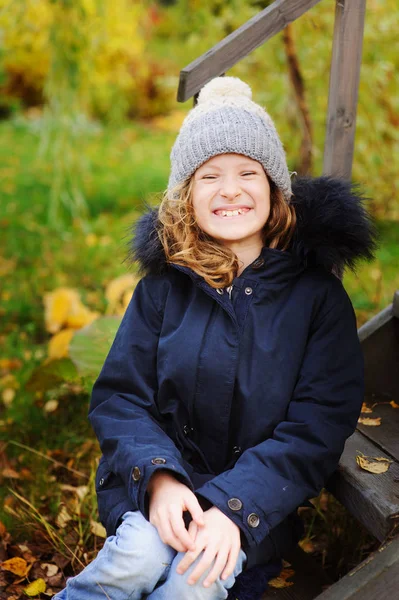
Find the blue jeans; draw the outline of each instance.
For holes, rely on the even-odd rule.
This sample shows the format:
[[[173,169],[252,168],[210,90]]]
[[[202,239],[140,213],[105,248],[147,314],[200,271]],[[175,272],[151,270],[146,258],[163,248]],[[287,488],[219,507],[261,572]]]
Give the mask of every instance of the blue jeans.
[[[184,574],[178,574],[175,569],[185,554],[175,550],[162,542],[155,527],[145,519],[139,511],[125,513],[115,535],[108,537],[97,556],[81,573],[67,581],[66,588],[54,596],[52,600],[140,600],[144,598],[151,600],[215,600],[228,598],[228,589],[234,586],[235,578],[242,572],[246,559],[246,553],[241,549],[234,572],[228,579],[221,581],[219,577],[210,587],[206,588],[202,585],[212,566],[202,575],[194,585],[189,585],[187,581],[195,566],[201,558],[202,552]]]

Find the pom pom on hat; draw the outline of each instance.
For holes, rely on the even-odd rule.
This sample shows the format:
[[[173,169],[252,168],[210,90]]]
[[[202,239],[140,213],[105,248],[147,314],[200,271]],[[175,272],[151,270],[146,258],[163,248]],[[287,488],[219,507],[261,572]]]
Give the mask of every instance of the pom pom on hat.
[[[252,91],[249,85],[238,78],[234,77],[218,77],[207,83],[201,90],[198,97],[198,105],[217,99],[219,100],[223,97],[243,97],[252,100]]]

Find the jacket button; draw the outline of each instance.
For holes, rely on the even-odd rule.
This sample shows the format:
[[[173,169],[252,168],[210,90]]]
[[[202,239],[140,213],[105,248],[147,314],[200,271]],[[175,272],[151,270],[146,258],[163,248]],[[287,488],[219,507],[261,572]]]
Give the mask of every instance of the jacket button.
[[[247,518],[247,522],[250,527],[255,528],[259,526],[260,521],[259,516],[255,513],[250,513]]]
[[[219,288],[216,289],[216,290],[219,295],[223,295],[224,291],[223,289]]]
[[[240,499],[236,498],[232,498],[228,500],[228,505],[230,509],[234,511],[240,511],[243,505]]]
[[[185,424],[183,427],[183,431],[185,435],[189,435],[193,430],[194,429],[189,426],[190,425]]]
[[[245,290],[245,294],[247,295],[251,295],[253,291],[251,287],[246,287]]]
[[[254,269],[258,269],[262,267],[264,265],[265,261],[263,258],[257,258],[252,265],[253,270]]]
[[[233,453],[233,457],[237,457],[242,454],[242,450],[240,446],[234,446],[232,451]]]
[[[139,467],[135,466],[133,470],[132,477],[135,482],[139,481],[141,477],[141,472],[139,468]]]
[[[165,464],[166,463],[166,459],[162,458],[155,458],[151,460],[151,463],[155,465]]]
[[[103,479],[102,477],[99,482],[99,486],[103,486],[105,481],[104,477]]]

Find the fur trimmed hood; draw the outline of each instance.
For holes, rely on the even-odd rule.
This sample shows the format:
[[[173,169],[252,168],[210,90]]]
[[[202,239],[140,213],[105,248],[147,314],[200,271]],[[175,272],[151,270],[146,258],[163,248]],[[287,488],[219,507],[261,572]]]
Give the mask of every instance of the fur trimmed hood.
[[[353,270],[360,259],[372,260],[377,246],[377,237],[375,228],[365,207],[365,199],[358,186],[345,180],[328,176],[322,176],[317,178],[305,177],[298,177],[293,181],[292,188],[293,193],[292,202],[295,207],[297,218],[297,227],[289,251],[294,257],[313,265],[321,265],[330,272],[334,266],[338,270],[347,267]],[[127,258],[129,262],[137,261],[142,274],[162,274],[168,267],[163,248],[157,234],[158,210],[150,208],[133,226],[133,238],[129,245]]]

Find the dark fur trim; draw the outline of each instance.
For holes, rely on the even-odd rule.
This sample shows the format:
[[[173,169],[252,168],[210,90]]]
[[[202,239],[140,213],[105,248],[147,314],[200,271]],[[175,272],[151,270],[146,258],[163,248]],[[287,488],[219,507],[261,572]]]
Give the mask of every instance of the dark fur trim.
[[[317,178],[297,177],[292,186],[294,195],[292,200],[297,214],[297,229],[290,248],[291,252],[311,264],[324,266],[329,272],[334,265],[339,268],[347,267],[354,269],[356,262],[361,259],[371,260],[376,247],[376,230],[364,205],[365,199],[358,186],[342,179],[324,176]],[[129,262],[136,261],[142,274],[150,273],[155,274],[164,272],[167,267],[164,251],[157,233],[157,209],[149,209],[137,222],[133,227],[133,240],[130,246],[127,258]]]
[[[347,267],[354,269],[356,262],[360,259],[372,260],[376,246],[376,232],[369,215],[364,206],[365,199],[358,185],[353,184],[345,180],[324,176],[314,179],[307,177],[297,178],[293,185],[294,196],[293,201],[297,216],[297,230],[293,241],[292,250],[296,254],[303,257],[308,255],[314,264],[322,265],[329,270],[335,265],[343,268]]]

